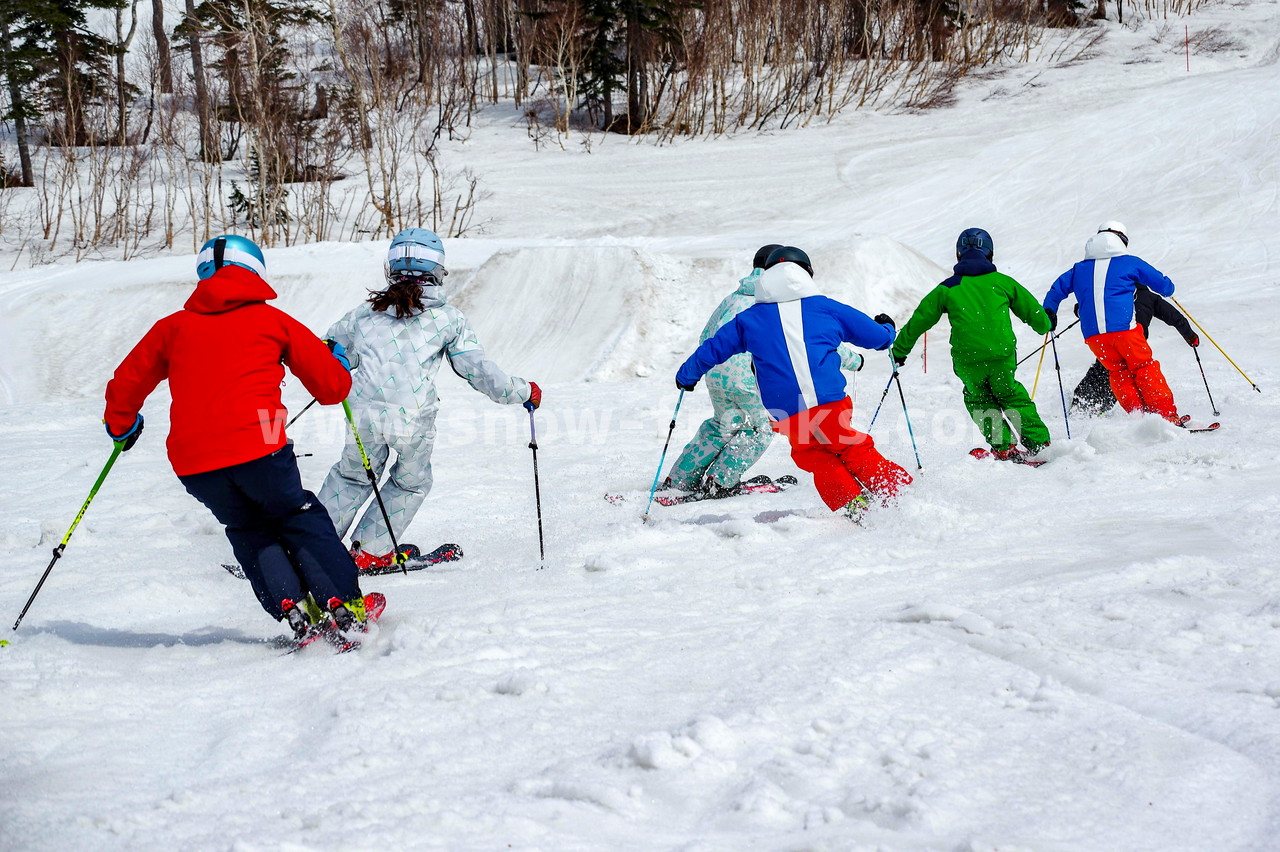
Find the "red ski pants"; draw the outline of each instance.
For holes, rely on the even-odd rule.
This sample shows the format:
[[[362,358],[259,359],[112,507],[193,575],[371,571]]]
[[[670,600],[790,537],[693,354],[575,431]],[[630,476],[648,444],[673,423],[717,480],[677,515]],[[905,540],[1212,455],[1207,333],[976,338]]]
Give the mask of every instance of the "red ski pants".
[[[1171,421],[1178,417],[1172,393],[1151,350],[1139,327],[1124,331],[1100,334],[1087,338],[1085,342],[1108,371],[1111,388],[1120,405],[1128,412],[1140,411],[1156,413]]]
[[[895,497],[901,487],[913,481],[904,468],[884,458],[876,448],[870,435],[856,431],[851,427],[852,401],[846,397],[842,400],[817,406],[773,424],[773,430],[787,436],[792,446],[792,457],[797,466],[813,474],[815,485],[825,504],[835,512],[866,490],[882,499]]]

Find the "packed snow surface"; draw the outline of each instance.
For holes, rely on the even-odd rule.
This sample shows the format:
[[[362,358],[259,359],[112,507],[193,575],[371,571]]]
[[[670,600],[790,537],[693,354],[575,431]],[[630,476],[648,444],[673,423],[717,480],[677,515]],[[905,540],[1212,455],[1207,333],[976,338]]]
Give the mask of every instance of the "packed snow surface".
[[[165,462],[166,389],[151,397],[143,441],[116,465],[9,647],[0,649],[0,849],[7,850],[814,850],[957,852],[1258,852],[1280,849],[1280,566],[1276,308],[1280,273],[1280,7],[1260,0],[1107,30],[1092,60],[1056,65],[1048,59],[966,83],[955,106],[922,113],[859,113],[797,131],[656,146],[615,138],[535,153],[511,111],[495,110],[447,155],[476,169],[489,191],[484,235],[447,241],[451,289],[499,365],[544,384],[545,406],[536,416],[547,561],[540,570],[527,414],[495,406],[446,374],[434,489],[403,541],[462,544],[464,561],[363,584],[388,596],[387,615],[359,653],[283,655],[270,641],[283,632],[219,564],[232,558],[219,526],[181,487]],[[1178,299],[1263,390],[1258,394],[1206,339],[1199,350],[1224,428],[1206,436],[1122,414],[1064,424],[1052,352],[1040,372],[1036,400],[1055,437],[1050,464],[1037,469],[969,459],[978,440],[949,367],[945,322],[929,336],[928,371],[915,351],[901,378],[924,470],[917,467],[900,400],[889,395],[873,432],[882,450],[917,474],[901,502],[856,526],[828,512],[777,441],[756,470],[802,477],[787,493],[655,509],[650,524],[640,520],[676,398],[672,378],[710,312],[766,241],[806,247],[826,293],[901,320],[948,270],[956,233],[980,225],[995,235],[997,264],[1041,296],[1103,219],[1126,222],[1134,251],[1175,279]],[[14,619],[110,453],[100,422],[102,389],[114,366],[154,320],[180,306],[192,288],[192,257],[44,267],[0,273],[0,427],[10,437],[0,463],[0,600]],[[379,283],[382,246],[327,243],[266,253],[279,304],[320,332]],[[1213,419],[1193,351],[1158,322],[1151,338],[1183,412]],[[341,413],[319,408],[292,429],[306,483],[315,488],[340,450]],[[867,424],[890,375],[884,353],[872,353],[852,384],[858,426]],[[1057,346],[1068,394],[1092,359],[1074,329]],[[702,390],[684,397],[671,454],[711,410]],[[1183,37],[1215,29],[1220,50],[1184,56]],[[306,393],[290,378],[285,400],[297,412]],[[1021,350],[1039,342],[1024,326]],[[1019,375],[1035,382],[1036,358]]]

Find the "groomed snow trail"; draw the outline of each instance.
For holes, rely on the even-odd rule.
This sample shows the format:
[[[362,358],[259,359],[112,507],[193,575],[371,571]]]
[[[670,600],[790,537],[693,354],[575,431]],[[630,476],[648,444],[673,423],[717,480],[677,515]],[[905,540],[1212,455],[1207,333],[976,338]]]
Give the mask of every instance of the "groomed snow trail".
[[[919,115],[854,115],[805,131],[654,147],[610,141],[589,154],[533,153],[500,118],[459,149],[494,186],[492,230],[482,238],[448,241],[451,287],[498,364],[545,384],[546,404],[537,415],[548,562],[538,571],[527,414],[495,406],[445,375],[434,491],[404,538],[427,548],[457,540],[464,561],[364,583],[390,600],[380,629],[358,654],[282,656],[246,585],[218,568],[231,552],[213,518],[185,494],[164,459],[165,389],[147,402],[147,435],[115,468],[11,646],[0,649],[0,850],[199,850],[838,850],[842,852],[1270,852],[1280,846],[1280,507],[1274,321],[1280,181],[1274,154],[1280,94],[1274,63],[1280,28],[1275,1],[1205,9],[1189,27],[1222,26],[1240,50],[1194,57],[1190,76],[1161,26],[1114,27],[1091,62],[1023,69],[967,85],[956,108]],[[1066,441],[1051,359],[1036,397],[1055,438],[1051,463],[1037,470],[968,458],[976,440],[947,357],[945,323],[931,333],[927,374],[915,352],[902,377],[925,469],[901,503],[855,527],[825,511],[808,481],[784,493],[655,510],[651,525],[638,522],[676,397],[672,374],[758,243],[784,240],[808,248],[825,290],[868,310],[905,314],[946,269],[955,233],[976,224],[995,234],[998,264],[1038,295],[1072,262],[1098,220],[1128,223],[1137,252],[1173,277],[1181,300],[1265,390],[1259,395],[1206,343],[1200,349],[1225,427],[1197,436],[1146,418],[1074,419]],[[100,425],[102,385],[129,345],[191,292],[191,257],[50,267],[0,274],[0,429],[12,438],[0,460],[0,599],[14,618],[111,450]],[[328,244],[268,252],[278,303],[320,332],[379,282],[381,246]],[[344,440],[340,411],[315,409],[292,430],[306,483],[317,486]],[[1182,409],[1202,420],[1210,413],[1192,351],[1159,324],[1151,338]],[[914,468],[900,403],[889,397],[874,436],[888,456]],[[875,352],[851,385],[864,426],[888,376],[888,358]],[[1058,345],[1068,392],[1091,359],[1074,330]],[[701,390],[686,397],[672,451],[711,410]],[[757,468],[773,476],[797,471],[777,441]],[[284,391],[295,412],[307,399],[292,378]],[[1039,342],[1023,328],[1023,353]]]

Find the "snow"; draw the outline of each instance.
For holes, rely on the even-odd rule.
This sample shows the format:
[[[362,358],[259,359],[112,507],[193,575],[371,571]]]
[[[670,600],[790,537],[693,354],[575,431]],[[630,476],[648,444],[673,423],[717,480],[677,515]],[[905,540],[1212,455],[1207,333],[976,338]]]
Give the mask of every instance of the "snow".
[[[548,564],[539,571],[527,414],[495,405],[445,376],[434,489],[405,537],[427,548],[456,540],[465,560],[363,584],[390,599],[381,627],[359,653],[281,655],[246,585],[217,567],[231,555],[216,521],[184,493],[165,461],[166,391],[147,403],[148,433],[116,466],[0,662],[0,850],[660,849],[963,852],[1258,852],[1280,848],[1280,599],[1274,305],[1278,279],[1280,15],[1275,1],[1256,0],[1128,29],[1110,23],[1095,58],[1059,67],[1043,61],[966,83],[956,107],[915,114],[854,114],[805,130],[657,146],[598,138],[590,151],[538,151],[499,114],[448,152],[484,177],[486,234],[447,242],[451,287],[497,363],[542,383],[547,402],[536,418]],[[1126,222],[1135,251],[1176,280],[1179,299],[1263,390],[1257,394],[1206,340],[1199,350],[1225,425],[1217,434],[1192,435],[1150,418],[1075,419],[1066,441],[1051,355],[1036,396],[1055,437],[1051,464],[1035,469],[969,459],[977,434],[962,409],[941,326],[931,334],[927,374],[914,353],[902,379],[924,468],[898,507],[871,513],[861,529],[825,511],[808,481],[781,494],[642,511],[676,399],[671,376],[759,243],[792,242],[808,249],[826,293],[901,319],[945,272],[956,233],[975,224],[993,232],[999,266],[1039,294],[1073,261],[1100,220]],[[100,421],[102,386],[129,345],[191,291],[190,256],[0,272],[0,427],[12,437],[0,463],[0,598],[15,618],[109,454]],[[328,243],[267,252],[278,304],[321,332],[379,281],[381,245]],[[340,412],[314,408],[293,428],[305,482],[316,488],[344,439]],[[1157,324],[1151,338],[1183,411],[1209,419],[1195,357],[1173,331]],[[915,471],[897,394],[886,400],[874,433],[883,451]],[[866,424],[888,377],[887,357],[873,353],[854,384],[857,423]],[[1239,49],[1183,58],[1182,24],[1193,34],[1219,26]],[[1068,391],[1092,359],[1073,329],[1058,344]],[[685,397],[671,453],[710,409],[701,390]],[[773,475],[797,472],[778,441],[757,468]],[[306,393],[290,378],[285,399],[299,411]]]

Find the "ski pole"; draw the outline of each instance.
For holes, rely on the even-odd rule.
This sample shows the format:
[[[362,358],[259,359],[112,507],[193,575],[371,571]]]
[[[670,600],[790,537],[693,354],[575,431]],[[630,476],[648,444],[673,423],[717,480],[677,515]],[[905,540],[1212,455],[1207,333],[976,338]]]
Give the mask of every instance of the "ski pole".
[[[343,399],[342,404],[343,409],[352,431],[357,446],[362,459],[363,466],[372,488],[393,545],[392,557],[395,564],[399,564],[407,577],[406,559],[400,551],[396,537],[378,487],[377,479],[357,428],[352,410],[347,400]]]
[[[525,406],[529,413],[529,417],[531,437],[528,447],[532,450],[535,491],[535,499],[539,539],[540,559],[539,570],[543,567],[545,560],[545,551],[540,496],[540,488],[537,455],[538,445],[536,439],[534,416],[534,407],[532,403],[526,403]]]
[[[1203,327],[1181,304],[1178,300],[1171,297],[1171,301],[1188,317],[1205,336],[1231,364],[1251,385],[1255,391],[1261,393],[1260,389],[1230,357]]]
[[[1201,359],[1198,353],[1198,347],[1192,347],[1201,373],[1214,416],[1220,416],[1220,412],[1217,408],[1212,396],[1207,380]]]
[[[896,362],[893,362],[894,370],[891,379],[897,381],[898,389],[904,412],[904,417],[906,421],[917,464],[917,469],[922,471],[922,466],[910,418],[897,367]],[[890,353],[891,362],[892,360],[892,354]]]
[[[125,441],[116,441],[112,453],[93,486],[88,496],[62,540],[53,550],[53,557],[30,596],[14,624],[12,629],[16,631],[68,543],[74,531],[85,514],[91,502],[106,478],[113,465],[123,450]]]
[[[1038,381],[1040,376],[1048,341],[1050,334],[1047,332],[1045,336],[1045,341],[1040,350],[1040,358],[1038,363],[1032,390],[1029,397],[1034,401],[1038,385]]]
[[[665,459],[676,424],[678,414],[685,391],[681,389],[670,423],[667,437],[663,448],[658,467],[650,492],[648,504],[641,521],[647,523],[663,468],[665,464]]]
[[[1059,385],[1067,436],[1069,441],[1071,438],[1069,419],[1065,397],[1065,391],[1063,382],[1058,354],[1056,347],[1056,338],[1051,338],[1050,342],[1053,349],[1055,369],[1057,373]]]
[[[1020,365],[1042,351],[1044,344],[1038,350],[1034,350],[1016,362],[1015,367]],[[1079,317],[1070,324],[1052,336],[1055,339],[1061,336],[1080,322]]]
[[[868,434],[874,425],[884,401],[892,385],[897,372],[896,363],[895,363],[893,372],[888,381],[877,406],[872,419],[867,428]]]
[[[293,426],[294,423],[308,410],[317,403],[317,399],[313,398],[301,411],[288,421],[285,428],[287,429]]]

